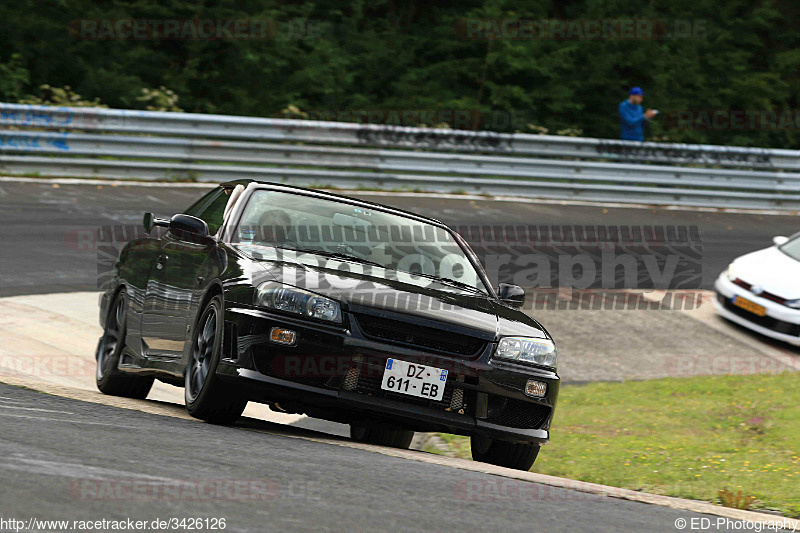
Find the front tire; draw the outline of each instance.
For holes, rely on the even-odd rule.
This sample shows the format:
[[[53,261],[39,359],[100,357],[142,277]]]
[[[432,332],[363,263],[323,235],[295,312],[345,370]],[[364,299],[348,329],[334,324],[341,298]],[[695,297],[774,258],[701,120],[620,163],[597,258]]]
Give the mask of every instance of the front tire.
[[[482,436],[471,436],[471,449],[473,460],[495,465],[519,470],[528,471],[533,465],[538,455],[540,449],[540,445],[521,443],[514,443],[497,440]]]
[[[243,399],[231,385],[223,382],[215,375],[219,363],[222,341],[223,320],[221,296],[217,295],[206,304],[194,329],[192,344],[187,367],[185,371],[185,402],[188,413],[192,416],[208,422],[219,424],[232,424],[240,417],[247,404],[247,400]]]
[[[121,289],[111,304],[105,323],[103,335],[99,342],[96,354],[96,386],[103,394],[138,399],[145,399],[154,383],[154,378],[126,374],[118,369],[120,358],[124,348],[127,326],[128,298],[126,291]]]
[[[363,426],[355,424],[350,424],[350,438],[358,442],[404,449],[408,449],[415,433],[412,431],[390,428],[382,428]]]

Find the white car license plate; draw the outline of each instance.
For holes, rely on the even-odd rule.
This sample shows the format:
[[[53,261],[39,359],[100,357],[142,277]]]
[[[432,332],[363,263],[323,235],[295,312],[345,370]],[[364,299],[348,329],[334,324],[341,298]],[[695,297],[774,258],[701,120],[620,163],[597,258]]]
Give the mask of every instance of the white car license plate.
[[[437,401],[442,399],[444,394],[448,371],[430,366],[389,358],[387,361],[383,377],[381,388],[386,390]]]

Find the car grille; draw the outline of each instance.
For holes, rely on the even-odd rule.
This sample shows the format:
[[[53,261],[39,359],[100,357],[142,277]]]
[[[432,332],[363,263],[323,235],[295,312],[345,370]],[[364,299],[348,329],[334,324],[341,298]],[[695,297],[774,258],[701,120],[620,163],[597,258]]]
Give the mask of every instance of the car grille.
[[[487,421],[500,425],[521,429],[540,429],[547,420],[551,412],[551,408],[547,406],[499,396],[491,395],[488,401],[488,412]]]
[[[457,387],[457,378],[452,378],[448,375],[442,400],[436,401],[385,390],[381,388],[384,370],[386,366],[386,357],[365,356],[357,355],[354,359],[354,365],[346,375],[343,381],[342,389],[381,398],[399,400],[406,403],[437,410],[453,411],[457,412],[466,408],[463,389]]]
[[[486,346],[486,341],[479,338],[423,326],[365,314],[357,314],[357,321],[365,336],[375,339],[415,348],[465,356],[470,356],[479,353]]]
[[[764,291],[757,293],[753,292],[752,289],[753,285],[739,278],[734,279],[734,283],[760,297],[785,305],[787,300],[784,298],[769,292]]]
[[[795,336],[800,336],[800,324],[796,324],[784,321],[768,316],[759,316],[732,304],[729,299],[719,293],[717,297],[720,304],[727,310],[732,313],[753,323],[779,333]]]

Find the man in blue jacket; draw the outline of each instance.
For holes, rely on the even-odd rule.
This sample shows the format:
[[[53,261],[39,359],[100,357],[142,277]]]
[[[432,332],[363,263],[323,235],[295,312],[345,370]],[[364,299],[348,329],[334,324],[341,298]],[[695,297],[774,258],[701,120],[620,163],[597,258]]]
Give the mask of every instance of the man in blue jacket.
[[[620,103],[618,108],[621,126],[621,139],[625,140],[644,141],[643,125],[645,121],[648,121],[658,113],[650,108],[643,112],[641,104],[643,99],[643,90],[639,87],[633,87],[629,92],[628,99]]]

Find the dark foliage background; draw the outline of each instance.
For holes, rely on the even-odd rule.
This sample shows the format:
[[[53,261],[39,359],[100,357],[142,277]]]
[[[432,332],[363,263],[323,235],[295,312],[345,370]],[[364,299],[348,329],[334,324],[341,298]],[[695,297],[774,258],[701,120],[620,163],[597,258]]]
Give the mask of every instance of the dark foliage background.
[[[632,84],[646,88],[646,104],[668,113],[689,109],[799,110],[800,101],[800,3],[795,0],[675,0],[668,2],[636,0],[471,0],[431,2],[427,0],[324,0],[309,2],[166,0],[159,1],[21,0],[0,3],[0,101],[17,101],[39,92],[40,85],[69,86],[83,97],[117,108],[144,108],[140,91],[164,86],[179,95],[179,106],[186,111],[276,117],[291,104],[302,111],[401,109],[468,109],[504,119],[486,120],[480,128],[534,132],[536,125],[554,133],[570,128],[582,130],[584,136],[617,137],[616,107]],[[457,31],[460,20],[497,18],[566,19],[598,19],[619,18],[700,21],[705,34],[692,38],[623,40],[479,39],[465,39]],[[70,34],[67,27],[77,19],[214,19],[267,18],[279,24],[276,38],[256,40],[80,40]],[[648,138],[721,144],[800,148],[798,129],[780,131],[693,131],[665,127],[665,120],[656,120],[648,132]]]

